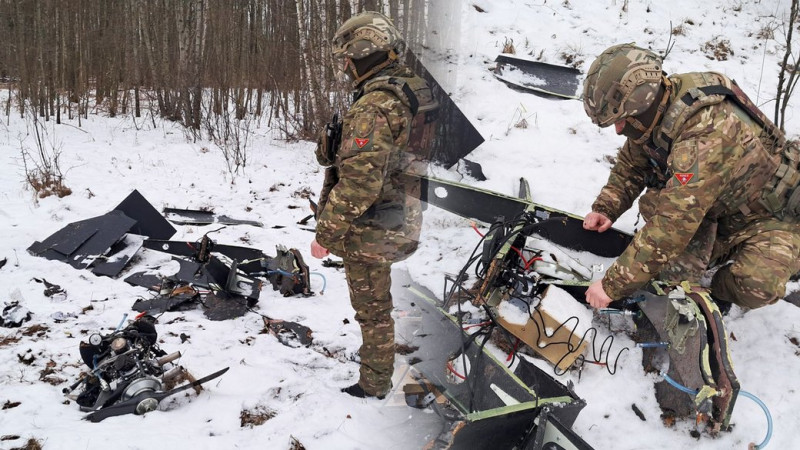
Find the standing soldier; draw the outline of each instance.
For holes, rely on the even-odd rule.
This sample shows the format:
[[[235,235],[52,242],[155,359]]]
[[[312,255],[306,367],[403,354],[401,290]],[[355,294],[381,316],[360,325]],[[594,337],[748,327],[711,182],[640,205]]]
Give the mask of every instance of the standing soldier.
[[[666,78],[659,55],[628,43],[608,48],[591,65],[584,86],[584,109],[593,122],[602,128],[614,124],[617,133],[628,137],[606,183],[583,222],[586,229],[604,232],[647,187],[638,204],[646,223],[620,257],[608,270],[603,279],[592,284],[586,292],[587,301],[597,309],[631,294],[653,278],[671,282],[684,281],[699,282],[704,271],[716,262],[726,263],[712,277],[710,289],[715,299],[757,309],[783,298],[788,277],[800,270],[800,197],[798,164],[800,152],[729,78],[715,72],[678,74]]]
[[[327,168],[318,206],[316,236],[310,247],[313,256],[323,258],[330,252],[342,257],[352,305],[362,332],[360,377],[358,383],[341,390],[355,397],[384,397],[391,388],[395,352],[390,273],[392,263],[405,259],[417,249],[422,217],[419,196],[419,182],[403,174],[418,169],[426,144],[424,137],[430,137],[430,125],[425,125],[427,112],[435,106],[428,85],[399,61],[405,50],[405,42],[389,18],[377,12],[366,12],[348,19],[337,31],[333,39],[333,54],[341,69],[352,81],[355,92],[353,103],[340,124],[327,125],[316,151],[318,162]]]

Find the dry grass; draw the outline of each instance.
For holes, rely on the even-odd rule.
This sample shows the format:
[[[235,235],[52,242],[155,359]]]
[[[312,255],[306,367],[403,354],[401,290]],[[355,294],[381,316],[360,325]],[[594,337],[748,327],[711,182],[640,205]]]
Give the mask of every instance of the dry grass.
[[[729,56],[733,56],[734,52],[731,47],[729,40],[718,36],[713,39],[705,43],[702,47],[703,52],[705,53],[707,58],[719,61],[724,61],[728,60]]]
[[[28,183],[36,193],[38,198],[45,198],[54,195],[61,198],[71,194],[73,191],[64,184],[64,176],[55,174],[38,169],[27,171],[26,178]]]
[[[276,412],[268,408],[259,405],[251,410],[242,410],[240,414],[240,427],[247,427],[251,428],[255,426],[260,426],[277,415]]]
[[[510,39],[506,38],[504,44],[503,43],[503,48],[501,53],[514,54],[516,54],[516,50],[513,41],[513,39]]]
[[[10,450],[42,450],[43,448],[41,444],[38,440],[30,437],[23,447],[15,447]]]

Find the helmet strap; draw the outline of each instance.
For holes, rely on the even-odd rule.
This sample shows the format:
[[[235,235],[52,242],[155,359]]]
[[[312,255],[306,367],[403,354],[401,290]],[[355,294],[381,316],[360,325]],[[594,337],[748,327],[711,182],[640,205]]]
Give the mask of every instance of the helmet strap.
[[[632,139],[632,143],[639,145],[647,141],[651,136],[653,130],[660,121],[665,110],[672,91],[672,84],[667,77],[662,75],[662,82],[665,88],[653,118],[647,126],[638,119],[636,117],[630,116],[626,118],[626,123],[643,134],[638,139]]]
[[[362,75],[358,75],[356,65],[349,57],[349,64],[353,66],[352,71],[354,75],[354,84],[357,86],[367,79],[384,69],[398,60],[398,55],[394,50],[390,50],[387,54],[387,58],[382,62],[373,66]]]

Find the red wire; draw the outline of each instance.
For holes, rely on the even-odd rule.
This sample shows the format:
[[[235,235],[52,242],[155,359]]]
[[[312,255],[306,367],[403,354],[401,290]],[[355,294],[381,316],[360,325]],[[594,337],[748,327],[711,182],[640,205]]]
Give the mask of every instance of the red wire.
[[[595,361],[587,361],[585,360],[584,362],[593,364],[601,366],[607,366],[607,363],[603,362]]]
[[[527,261],[524,267],[524,270],[528,270],[528,269],[532,263],[533,264],[536,261],[543,261],[543,258],[541,257],[535,257],[528,261]]]
[[[507,357],[507,362],[511,360],[514,354],[517,350],[519,346],[520,342],[520,340],[521,339],[517,338],[512,351],[510,351]]]
[[[448,361],[447,366],[448,370],[457,377],[463,380],[466,380],[466,377],[462,375],[455,371],[454,367],[453,367],[451,362]]]
[[[475,222],[471,222],[471,225],[472,227],[479,236],[484,237],[484,234],[483,234],[479,231]]]
[[[511,246],[510,248],[516,252],[524,263],[524,270],[527,270],[534,261],[544,260],[540,257],[537,257],[530,260],[530,261],[526,260],[521,251],[515,247]],[[471,225],[478,235],[484,238],[484,234],[479,231],[475,222],[472,222]]]
[[[484,322],[483,322],[475,324],[471,324],[463,327],[464,330],[466,330],[470,328],[487,325],[491,323],[490,321],[486,321]]]

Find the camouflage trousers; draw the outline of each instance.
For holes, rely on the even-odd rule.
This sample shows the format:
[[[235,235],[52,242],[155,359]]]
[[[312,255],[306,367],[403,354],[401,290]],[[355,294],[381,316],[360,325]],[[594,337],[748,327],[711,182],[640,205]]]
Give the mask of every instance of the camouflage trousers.
[[[667,264],[658,275],[658,279],[673,283],[685,280],[698,283],[711,262],[718,260],[726,264],[719,268],[711,280],[711,293],[716,298],[750,308],[757,308],[771,304],[784,297],[787,283],[790,277],[800,270],[800,230],[773,229],[757,226],[738,234],[736,239],[731,242],[717,239],[717,223],[706,220],[697,231],[682,255]]]
[[[393,306],[391,294],[391,263],[367,264],[345,260],[344,265],[352,306],[356,311],[355,319],[359,323],[362,334],[362,344],[359,351],[361,362],[359,384],[367,394],[379,396],[385,395],[392,387],[391,378],[393,373],[395,348],[394,335],[394,322],[391,316]]]

